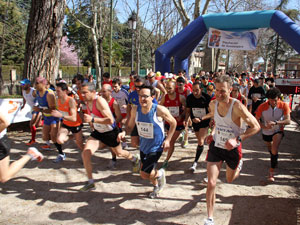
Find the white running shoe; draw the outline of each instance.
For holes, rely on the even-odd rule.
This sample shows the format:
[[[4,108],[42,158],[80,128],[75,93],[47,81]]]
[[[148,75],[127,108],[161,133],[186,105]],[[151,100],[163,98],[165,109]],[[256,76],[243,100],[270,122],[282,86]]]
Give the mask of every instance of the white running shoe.
[[[197,162],[194,162],[192,166],[192,167],[189,168],[190,171],[194,173],[196,170],[197,166]]]
[[[204,225],[214,225],[214,223],[213,219],[208,218],[204,220]]]
[[[30,147],[29,149],[28,147],[27,154],[28,155],[31,157],[31,160],[38,160],[36,161],[40,162],[42,161],[44,157],[42,153],[41,153],[34,147]]]
[[[161,171],[162,174],[161,177],[158,178],[158,184],[159,192],[163,189],[166,183],[166,180],[165,171],[162,167],[159,171]]]
[[[153,199],[157,198],[158,196],[159,191],[159,187],[157,186],[155,186],[153,190],[149,195],[150,198]]]

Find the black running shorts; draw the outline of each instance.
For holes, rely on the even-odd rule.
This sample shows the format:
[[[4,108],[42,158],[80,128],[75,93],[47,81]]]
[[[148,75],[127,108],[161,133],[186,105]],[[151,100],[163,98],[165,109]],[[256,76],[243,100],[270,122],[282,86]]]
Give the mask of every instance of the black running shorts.
[[[0,160],[1,160],[8,156],[10,152],[11,144],[10,146],[10,141],[7,136],[8,135],[4,135],[0,140]]]
[[[106,132],[102,133],[101,133],[96,130],[92,132],[90,136],[100,141],[106,145],[110,147],[116,147],[121,143],[117,141],[117,138],[119,133],[119,129],[120,128],[116,127],[111,131]]]
[[[162,151],[158,152],[152,152],[148,154],[144,154],[141,150],[140,152],[140,157],[142,165],[141,171],[145,172],[146,173],[150,174],[152,170],[156,168],[157,164],[158,161],[162,154]]]

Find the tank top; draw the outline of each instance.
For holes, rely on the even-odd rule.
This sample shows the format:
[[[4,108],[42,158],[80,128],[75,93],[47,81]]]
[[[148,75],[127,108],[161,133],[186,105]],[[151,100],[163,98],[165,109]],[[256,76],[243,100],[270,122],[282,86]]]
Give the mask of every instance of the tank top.
[[[181,105],[180,98],[180,94],[176,93],[176,96],[174,100],[172,100],[170,99],[168,94],[165,95],[165,97],[164,106],[167,107],[171,114],[176,120],[177,122],[177,126],[182,125],[183,125],[184,118],[178,119],[178,118],[183,112],[182,103]],[[168,124],[167,122],[164,123]]]
[[[36,98],[38,102],[40,108],[44,109],[42,110],[49,109],[49,106],[47,100],[47,95],[49,92],[49,90],[46,90],[45,94],[41,97],[39,93],[39,91],[37,91],[37,96]],[[52,115],[49,113],[43,113],[44,116],[49,117]]]
[[[30,87],[30,90],[28,94],[27,94],[25,90],[22,90],[22,94],[24,98],[25,99],[27,104],[32,108],[35,104],[35,97],[33,95],[34,88]]]
[[[64,115],[62,116],[67,116],[71,115],[70,112],[69,102],[72,97],[69,97],[69,95],[64,103],[63,104],[59,98],[58,101],[58,110]],[[77,120],[75,122],[71,121],[63,120],[63,124],[64,124],[71,127],[76,127],[81,125],[82,123],[82,121],[77,111],[77,107],[76,106],[76,110],[77,116],[76,114]]]
[[[113,124],[107,124],[93,123],[94,128],[100,133],[103,133],[111,131],[116,127],[116,125],[115,120]],[[93,100],[92,109],[92,110],[90,109],[88,105],[87,106],[87,110],[88,114],[96,118],[104,118],[104,117],[98,109],[97,110],[96,103],[98,96],[95,96],[97,97]]]
[[[243,132],[242,128],[238,127],[232,120],[232,112],[233,106],[236,100],[237,99],[232,99],[232,102],[228,110],[227,114],[223,117],[219,115],[218,110],[218,101],[216,101],[215,106],[214,114],[215,126],[215,132],[213,138],[215,142],[215,146],[224,149],[226,149],[225,144],[226,143],[228,139],[234,138],[238,136]]]
[[[157,119],[157,104],[152,104],[152,108],[150,110],[147,114],[142,113],[140,104],[137,108],[136,119],[135,119],[140,141],[140,149],[144,154],[148,154],[152,152],[159,152],[163,150],[162,147],[161,147],[165,138],[164,129],[164,122]]]
[[[180,94],[177,88],[176,92],[181,95],[183,95],[186,99],[187,97],[188,92],[186,91],[189,90],[185,87],[184,91],[181,93]]]

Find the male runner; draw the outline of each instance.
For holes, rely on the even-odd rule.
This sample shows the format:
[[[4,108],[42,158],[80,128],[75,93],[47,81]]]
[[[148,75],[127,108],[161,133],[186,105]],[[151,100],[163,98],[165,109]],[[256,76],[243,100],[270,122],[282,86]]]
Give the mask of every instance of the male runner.
[[[184,124],[185,114],[185,102],[186,100],[184,96],[176,92],[176,83],[173,81],[168,81],[166,85],[167,94],[161,99],[160,105],[162,105],[166,107],[174,118],[176,119],[177,124],[175,133],[172,136],[170,143],[170,148],[169,148],[167,156],[162,166],[165,170],[168,166],[169,159],[170,159],[174,151],[174,146],[176,141],[180,134],[184,129],[186,127],[182,124]],[[169,123],[165,121],[165,127],[168,132],[170,128],[170,127]]]
[[[127,151],[123,150],[119,141],[117,140],[119,132],[118,128],[111,112],[108,104],[104,98],[96,95],[95,86],[93,83],[84,83],[81,89],[81,93],[84,99],[87,104],[87,109],[88,113],[84,115],[84,122],[92,123],[95,130],[92,132],[85,145],[82,153],[82,157],[87,175],[88,181],[86,185],[79,190],[83,191],[87,191],[91,190],[95,188],[95,186],[92,174],[92,170],[91,157],[99,147],[109,146],[114,153],[119,157],[123,157],[132,161],[133,165],[133,170],[137,170],[139,166],[139,158],[134,156]]]
[[[9,157],[10,149],[10,144],[6,134],[6,129],[9,125],[9,123],[4,115],[0,111],[0,183],[4,183],[11,179],[20,169],[22,169],[29,160],[36,160],[40,163],[43,159],[43,155],[36,149],[37,148],[31,147],[27,150],[27,154],[23,156],[18,160],[10,164],[10,155]]]
[[[46,150],[50,150],[50,148],[49,133],[51,139],[57,148],[58,149],[60,148],[56,142],[59,118],[51,116],[51,112],[56,109],[56,99],[54,94],[53,91],[48,90],[47,87],[48,83],[46,79],[42,77],[38,77],[37,76],[35,85],[36,89],[37,99],[39,106],[35,106],[34,109],[35,111],[42,112],[44,119],[44,123],[42,131],[42,137],[46,144],[42,146],[42,149]]]
[[[197,82],[194,82],[192,90],[192,94],[189,95],[186,100],[186,110],[185,125],[188,121],[189,117],[191,118],[194,131],[197,138],[198,144],[196,151],[195,159],[192,166],[190,168],[191,172],[195,172],[196,171],[197,163],[203,151],[204,146],[204,141],[207,134],[210,120],[209,119],[205,120],[202,119],[202,117],[209,113],[208,112],[209,103],[211,99],[209,95],[203,92],[201,88],[200,89],[201,84]]]
[[[160,170],[156,170],[157,163],[163,151],[168,151],[170,147],[170,142],[176,128],[176,120],[172,116],[167,108],[153,103],[155,92],[153,86],[143,86],[139,92],[139,106],[133,106],[128,124],[128,129],[132,130],[136,124],[140,140],[140,155],[142,166],[141,164],[140,176],[144,179],[150,180],[154,187],[153,192],[150,193],[149,198],[156,198],[164,186],[166,181],[165,176],[165,170],[161,168]],[[167,137],[165,137],[163,119],[170,124],[169,132]],[[119,136],[120,139],[125,136],[125,132],[122,132]]]
[[[279,146],[284,135],[284,126],[290,124],[290,109],[287,103],[280,100],[281,91],[276,88],[272,88],[267,91],[266,96],[268,100],[260,105],[256,111],[256,118],[259,122],[262,129],[262,136],[270,153],[271,165],[269,171],[269,175],[268,180],[272,182],[275,181],[274,174],[274,170],[277,166],[278,162],[278,152]]]
[[[50,113],[53,117],[62,118],[62,124],[58,130],[57,139],[57,146],[59,153],[57,157],[53,162],[57,163],[62,161],[66,159],[66,157],[62,149],[62,145],[67,142],[69,138],[68,134],[71,132],[74,136],[76,143],[78,147],[82,152],[83,148],[83,139],[82,130],[83,124],[78,112],[77,111],[77,106],[76,102],[73,97],[68,96],[68,87],[66,83],[61,83],[56,84],[56,92],[58,99],[57,101],[58,105],[58,110],[54,110]]]
[[[216,78],[215,82],[216,86],[216,100],[213,100],[210,104],[210,115],[213,116],[215,123],[215,129],[213,132],[213,137],[211,134],[207,139],[209,146],[209,150],[207,154],[207,171],[208,181],[206,195],[207,209],[208,217],[205,221],[205,225],[210,225],[214,224],[213,219],[213,212],[216,196],[215,190],[218,177],[223,161],[225,161],[227,165],[226,170],[226,177],[228,182],[231,182],[237,178],[240,172],[242,165],[241,141],[257,133],[260,129],[257,121],[251,113],[246,108],[242,103],[237,100],[230,97],[230,93],[232,88],[232,80],[227,74]],[[242,121],[245,121],[249,127],[245,132],[242,128]]]
[[[126,90],[121,88],[121,86],[122,84],[120,79],[119,78],[115,78],[112,82],[113,92],[112,90],[111,95],[117,102],[121,111],[122,119],[122,124],[125,124],[126,117],[128,98],[129,95],[127,91]]]
[[[25,144],[29,146],[37,142],[35,141],[36,133],[36,129],[40,122],[41,118],[41,113],[38,112],[33,110],[33,108],[35,105],[36,92],[34,88],[29,85],[31,84],[30,80],[26,79],[25,79],[21,81],[20,82],[22,88],[23,104],[21,107],[21,111],[25,106],[27,104],[31,107],[32,111],[32,118],[30,122],[31,138],[31,140]]]
[[[146,85],[152,86],[154,87],[156,92],[156,96],[155,96],[157,100],[158,100],[162,99],[167,92],[166,91],[166,90],[161,82],[161,81],[155,79],[155,73],[153,72],[149,72],[146,77],[148,79],[145,82]]]

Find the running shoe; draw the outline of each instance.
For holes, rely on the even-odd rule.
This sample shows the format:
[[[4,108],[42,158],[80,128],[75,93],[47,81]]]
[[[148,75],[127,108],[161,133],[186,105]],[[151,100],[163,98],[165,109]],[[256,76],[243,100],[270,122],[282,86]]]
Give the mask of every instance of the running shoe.
[[[275,173],[270,171],[269,174],[268,181],[273,182],[275,181],[274,174]]]
[[[63,154],[59,154],[55,160],[53,160],[54,163],[58,163],[65,160],[66,159],[66,155],[65,154],[61,155]]]
[[[239,170],[240,172],[242,170],[243,162],[242,158],[239,162],[238,167],[237,167]]]
[[[203,179],[203,183],[207,184],[208,182],[208,178],[206,177],[204,178]]]
[[[40,147],[44,150],[51,150],[51,146],[46,144],[44,145],[43,145]]]
[[[113,160],[110,160],[109,164],[107,166],[108,169],[116,169],[116,166],[117,162]]]
[[[159,191],[158,189],[159,193],[164,187],[166,183],[165,169],[162,168],[158,171],[161,171],[162,174],[161,177],[158,178],[158,185]]]
[[[32,161],[33,160],[38,160],[36,161],[40,162],[42,161],[44,157],[42,153],[41,153],[34,147],[30,147],[29,149],[28,147],[27,154],[30,155]]]
[[[197,166],[197,162],[194,162],[192,166],[192,167],[189,168],[190,171],[194,173],[196,170]]]
[[[151,199],[154,199],[158,197],[159,189],[159,187],[158,186],[154,186],[153,192],[150,193],[149,196]]]
[[[208,218],[204,220],[204,225],[214,225],[214,223],[213,219],[209,218]]]
[[[133,168],[132,169],[133,173],[139,173],[140,167],[140,159],[139,155],[135,155],[135,161],[133,163]]]
[[[31,140],[27,143],[26,144],[27,146],[31,146],[33,144],[37,142],[33,140]]]
[[[81,189],[80,187],[80,191],[83,192],[87,192],[93,190],[95,190],[95,185],[96,184],[92,183],[87,182]]]
[[[168,161],[166,160],[165,160],[161,168],[163,169],[167,169],[168,165]]]
[[[180,142],[182,143],[184,141],[185,131],[186,130],[183,130],[180,135]]]
[[[185,142],[184,140],[181,144],[182,149],[183,148],[187,148],[189,144],[187,140]]]

